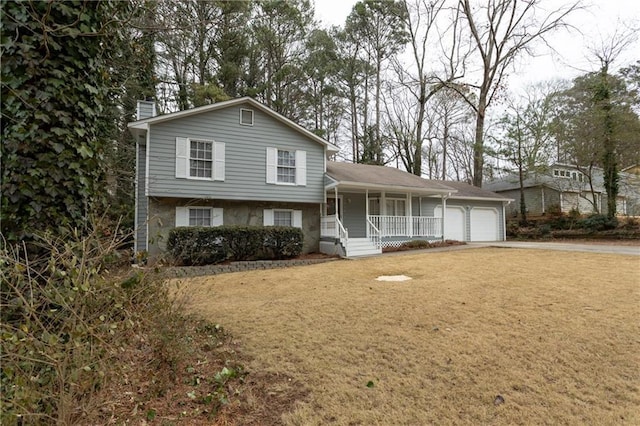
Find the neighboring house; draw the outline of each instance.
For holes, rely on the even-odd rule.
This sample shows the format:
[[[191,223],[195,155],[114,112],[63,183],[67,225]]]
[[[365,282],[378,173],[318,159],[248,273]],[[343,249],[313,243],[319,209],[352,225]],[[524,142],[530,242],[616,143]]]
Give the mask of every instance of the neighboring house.
[[[555,164],[545,171],[529,174],[524,180],[523,185],[527,212],[532,215],[541,215],[546,213],[551,209],[558,209],[565,213],[575,210],[583,214],[598,212],[606,213],[607,206],[602,169],[593,168],[591,174],[591,180],[574,166],[563,164]],[[640,207],[640,186],[638,182],[638,177],[621,171],[619,177],[619,193],[617,197],[616,209],[618,215],[637,214]],[[509,215],[516,216],[520,211],[520,185],[517,173],[501,178],[484,183],[484,188],[516,200],[509,207]]]
[[[136,171],[135,252],[147,251],[150,257],[156,257],[164,251],[169,230],[178,226],[259,225],[299,226],[304,232],[304,252],[321,251],[349,256],[381,252],[382,246],[418,238],[436,240],[443,237],[468,241],[481,240],[492,241],[504,239],[504,206],[510,201],[496,194],[460,183],[429,181],[399,170],[380,166],[367,166],[327,161],[339,148],[251,98],[241,98],[156,117],[153,102],[139,101],[138,120],[128,125],[136,140]]]

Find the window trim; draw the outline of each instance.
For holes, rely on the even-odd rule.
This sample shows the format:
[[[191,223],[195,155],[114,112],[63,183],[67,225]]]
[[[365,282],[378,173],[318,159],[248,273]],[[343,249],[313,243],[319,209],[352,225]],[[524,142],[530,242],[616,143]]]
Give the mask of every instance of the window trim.
[[[224,209],[219,207],[206,206],[200,205],[192,205],[188,206],[177,206],[175,209],[175,227],[194,227],[199,225],[189,225],[190,217],[190,211],[193,210],[205,209],[210,211],[210,218],[211,220],[210,225],[204,227],[213,227],[222,226],[224,223]]]
[[[226,160],[226,150],[224,142],[219,142],[213,139],[200,138],[176,137],[175,166],[175,178],[201,181],[217,181],[224,182],[226,172],[225,168]],[[191,176],[191,172],[190,161],[192,160],[191,153],[191,142],[200,142],[211,143],[212,163],[211,173],[211,177],[205,177]],[[208,161],[210,160],[199,160],[202,161]]]
[[[254,119],[255,115],[254,110],[245,108],[240,108],[240,112],[239,121],[240,125],[247,126],[254,126],[255,119],[254,121]],[[250,112],[251,114],[251,122],[249,123],[243,121],[243,113],[246,112]]]
[[[293,227],[294,219],[294,210],[290,209],[274,209],[272,210],[273,214],[273,226],[284,226]],[[289,213],[290,223],[289,225],[276,225],[276,213]]]
[[[303,227],[303,217],[302,210],[294,209],[278,208],[273,209],[263,209],[263,226],[274,226],[275,221],[275,217],[274,213],[277,211],[286,211],[291,212],[291,227],[294,227],[302,229]]]
[[[211,140],[202,139],[196,138],[187,138],[187,153],[188,151],[187,159],[188,165],[187,163],[188,171],[187,173],[188,177],[186,178],[193,180],[201,180],[210,181],[214,180],[215,172],[215,141]],[[191,143],[198,142],[211,144],[211,160],[204,159],[200,159],[191,157]],[[211,164],[211,177],[207,177],[191,176],[191,160],[200,161],[209,161]]]
[[[276,184],[281,185],[286,185],[297,186],[297,172],[296,151],[276,149]],[[279,163],[280,157],[280,152],[287,153],[293,157],[294,166],[282,165]],[[280,181],[279,178],[280,176],[279,171],[281,168],[286,169],[293,172],[293,182],[284,181]]]
[[[306,151],[302,150],[282,149],[274,147],[266,147],[266,183],[270,184],[286,186],[307,186],[307,166]],[[287,152],[294,152],[295,169],[295,182],[282,182],[278,181],[278,151]]]

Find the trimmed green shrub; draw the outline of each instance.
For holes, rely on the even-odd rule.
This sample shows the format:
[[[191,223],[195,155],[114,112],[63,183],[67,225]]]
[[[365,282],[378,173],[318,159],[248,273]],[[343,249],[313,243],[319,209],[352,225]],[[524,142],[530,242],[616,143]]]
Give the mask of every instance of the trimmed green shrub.
[[[616,218],[610,218],[605,215],[595,214],[579,221],[578,220],[577,226],[586,230],[591,231],[601,231],[614,229],[618,226],[618,222]]]
[[[264,245],[265,253],[269,258],[276,259],[282,259],[294,257],[298,255],[302,252],[303,240],[303,234],[301,229],[293,227],[270,226],[265,228],[265,234]]]
[[[283,259],[297,256],[302,252],[303,234],[299,228],[287,227],[231,226],[221,226],[219,227],[183,227],[175,228],[170,231],[167,246],[168,252],[176,263],[188,266],[214,264],[227,260],[234,261],[256,259]]]
[[[178,227],[170,231],[167,243],[167,248],[174,261],[179,264],[188,266],[213,264],[218,263],[227,259],[229,252],[225,241],[226,233],[224,227]]]
[[[249,260],[257,258],[263,246],[265,238],[265,228],[254,226],[230,226],[225,228],[226,234],[225,242],[230,258],[234,260]]]

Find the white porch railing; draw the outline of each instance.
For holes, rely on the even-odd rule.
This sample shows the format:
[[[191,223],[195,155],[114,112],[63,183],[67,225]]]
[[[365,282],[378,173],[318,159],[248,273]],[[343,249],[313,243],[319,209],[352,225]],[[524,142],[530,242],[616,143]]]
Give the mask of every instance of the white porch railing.
[[[329,237],[338,239],[346,246],[348,239],[348,231],[344,227],[342,223],[336,215],[329,215],[327,216],[321,217],[321,237]]]
[[[381,232],[372,222],[369,217],[367,220],[367,235],[369,239],[374,245],[377,249],[381,249],[382,245],[381,238]]]
[[[370,215],[369,220],[374,227],[378,229],[381,237],[399,236],[410,237],[439,237],[442,235],[441,218],[433,217],[409,216],[392,216]]]
[[[330,215],[321,217],[321,226],[320,233],[321,237],[339,238],[338,237],[336,222],[336,215]]]

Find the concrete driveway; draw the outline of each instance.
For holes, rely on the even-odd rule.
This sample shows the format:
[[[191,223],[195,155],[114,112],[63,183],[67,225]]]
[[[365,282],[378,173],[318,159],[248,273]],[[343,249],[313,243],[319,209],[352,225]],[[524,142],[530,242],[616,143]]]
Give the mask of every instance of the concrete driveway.
[[[640,244],[636,245],[626,245],[604,244],[593,243],[589,244],[581,243],[538,242],[512,241],[504,242],[470,243],[466,244],[471,247],[501,247],[516,248],[537,249],[584,252],[633,255],[640,256]]]

